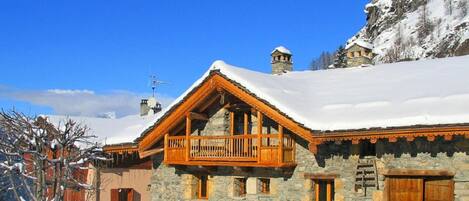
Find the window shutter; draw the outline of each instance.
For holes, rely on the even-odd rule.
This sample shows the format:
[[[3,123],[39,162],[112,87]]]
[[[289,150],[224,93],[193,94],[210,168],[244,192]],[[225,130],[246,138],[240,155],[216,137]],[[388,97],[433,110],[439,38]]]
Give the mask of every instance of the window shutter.
[[[127,201],[134,201],[134,189],[128,189],[127,197]]]
[[[119,201],[119,190],[117,189],[111,189],[111,201]]]

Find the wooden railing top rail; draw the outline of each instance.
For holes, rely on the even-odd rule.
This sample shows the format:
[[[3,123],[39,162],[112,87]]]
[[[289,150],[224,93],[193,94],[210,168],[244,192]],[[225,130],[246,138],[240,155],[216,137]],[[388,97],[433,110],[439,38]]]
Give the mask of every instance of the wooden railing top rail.
[[[233,139],[252,138],[258,138],[258,134],[247,134],[249,135],[239,134],[241,135],[225,136],[189,136],[190,139]],[[261,137],[264,138],[278,138],[279,134],[261,134]],[[168,139],[185,139],[185,136],[168,136]],[[284,138],[290,138],[290,137],[285,135]]]
[[[185,136],[168,136],[168,139],[185,139]]]

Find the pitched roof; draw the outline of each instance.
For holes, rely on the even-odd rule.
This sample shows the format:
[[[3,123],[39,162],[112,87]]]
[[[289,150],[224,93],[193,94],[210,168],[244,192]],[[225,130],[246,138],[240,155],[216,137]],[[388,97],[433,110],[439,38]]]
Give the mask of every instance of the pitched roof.
[[[374,49],[373,44],[370,43],[366,41],[359,39],[358,39],[350,43],[348,43],[345,48],[345,49],[349,49],[350,48],[354,45],[356,44],[356,45],[369,49]]]
[[[292,54],[290,50],[283,46],[279,46],[275,48],[271,53],[272,54],[277,51],[282,53],[292,55]]]
[[[469,86],[466,81],[469,74],[469,56],[386,64],[362,68],[350,68],[315,71],[290,72],[280,75],[274,75],[257,72],[233,66],[221,61],[214,62],[207,72],[161,114],[167,113],[208,77],[211,71],[217,71],[231,81],[237,84],[260,99],[267,102],[288,116],[311,130],[331,131],[372,128],[401,127],[406,126],[469,123]]]
[[[105,145],[116,144],[127,144],[132,142],[147,128],[149,123],[153,123],[158,117],[157,115],[149,116],[130,115],[121,118],[113,119],[92,117],[76,116],[48,115],[47,116],[48,121],[57,126],[64,123],[65,120],[69,118],[81,124],[86,125],[90,129],[88,133],[97,137],[95,140]]]

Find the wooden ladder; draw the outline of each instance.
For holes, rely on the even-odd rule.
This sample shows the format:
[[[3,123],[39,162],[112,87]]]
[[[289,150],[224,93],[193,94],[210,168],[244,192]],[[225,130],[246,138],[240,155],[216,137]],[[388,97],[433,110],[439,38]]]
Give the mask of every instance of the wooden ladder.
[[[378,180],[378,176],[376,166],[376,162],[374,158],[365,158],[363,159],[359,159],[358,162],[356,172],[355,187],[355,191],[358,191],[360,188],[364,194],[365,198],[367,195],[367,189],[370,188],[374,188],[377,190],[379,190]]]

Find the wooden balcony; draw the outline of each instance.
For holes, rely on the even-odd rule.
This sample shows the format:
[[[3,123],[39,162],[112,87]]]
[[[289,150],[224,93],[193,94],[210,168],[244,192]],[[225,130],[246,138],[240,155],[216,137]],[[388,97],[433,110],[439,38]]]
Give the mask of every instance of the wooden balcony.
[[[171,165],[188,165],[211,166],[268,167],[287,167],[295,165],[295,143],[291,137],[283,134],[252,134],[247,135],[219,136],[165,136],[164,151],[164,163]]]

